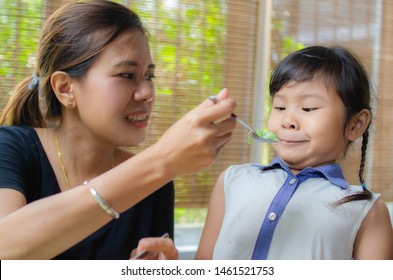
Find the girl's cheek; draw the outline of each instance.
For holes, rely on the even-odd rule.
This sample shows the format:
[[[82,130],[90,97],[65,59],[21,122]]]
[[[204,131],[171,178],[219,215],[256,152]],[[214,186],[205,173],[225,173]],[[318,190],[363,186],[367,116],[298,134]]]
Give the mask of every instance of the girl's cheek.
[[[267,127],[268,125],[268,130],[274,132],[276,132],[273,130],[275,130],[277,125],[277,121],[278,121],[274,113],[275,112],[271,112],[271,113],[268,120]]]

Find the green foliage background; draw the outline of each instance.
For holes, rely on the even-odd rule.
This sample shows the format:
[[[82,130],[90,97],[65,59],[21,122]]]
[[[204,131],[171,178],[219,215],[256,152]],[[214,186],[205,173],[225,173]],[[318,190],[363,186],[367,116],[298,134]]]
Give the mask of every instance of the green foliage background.
[[[33,65],[43,17],[42,10],[42,0],[33,0],[23,1],[20,0],[16,1],[1,1],[0,4],[0,104],[4,104],[8,98],[8,94],[12,89],[9,85],[14,85],[26,76],[31,74]],[[23,11],[19,8],[24,7]]]

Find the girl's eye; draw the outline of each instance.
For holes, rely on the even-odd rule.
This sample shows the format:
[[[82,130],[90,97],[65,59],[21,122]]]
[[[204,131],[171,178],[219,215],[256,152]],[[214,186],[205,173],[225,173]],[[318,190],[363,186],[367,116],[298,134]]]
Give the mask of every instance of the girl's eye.
[[[274,106],[274,109],[277,110],[281,111],[285,110],[285,107]]]
[[[148,81],[154,81],[152,80],[156,77],[153,75],[148,75],[148,77],[147,75],[145,79]]]
[[[303,108],[303,111],[307,112],[311,112],[312,111],[317,110],[317,108]]]

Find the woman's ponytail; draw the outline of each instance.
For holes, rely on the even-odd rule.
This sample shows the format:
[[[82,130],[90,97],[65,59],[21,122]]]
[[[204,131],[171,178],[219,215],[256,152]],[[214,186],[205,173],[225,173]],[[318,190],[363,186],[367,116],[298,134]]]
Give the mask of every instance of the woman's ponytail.
[[[34,127],[45,127],[45,122],[43,116],[40,109],[39,96],[39,79],[34,73],[34,75],[25,79],[16,86],[12,95],[0,116],[0,125],[14,125],[18,126],[22,125],[26,125]]]

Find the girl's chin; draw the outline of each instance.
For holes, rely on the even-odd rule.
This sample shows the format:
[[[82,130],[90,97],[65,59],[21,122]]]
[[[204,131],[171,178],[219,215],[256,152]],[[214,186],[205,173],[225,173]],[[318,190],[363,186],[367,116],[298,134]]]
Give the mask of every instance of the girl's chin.
[[[295,159],[288,158],[282,157],[280,157],[280,158],[291,171],[295,174],[299,172],[305,168],[307,167],[304,163],[304,161],[299,161],[299,158]]]

